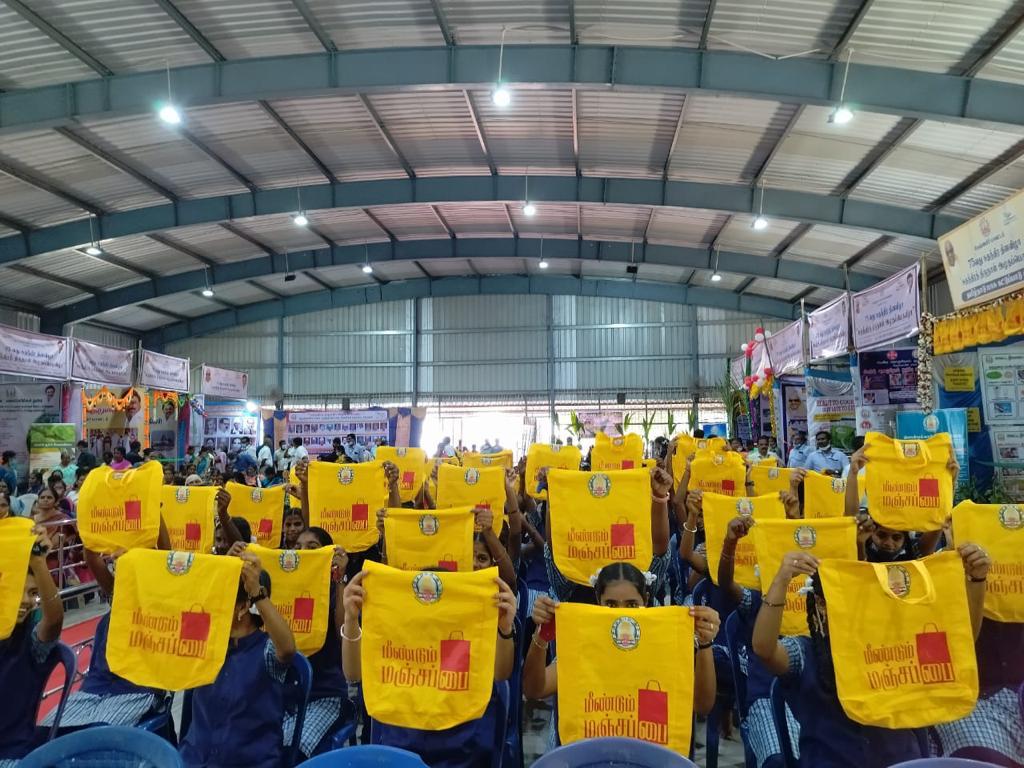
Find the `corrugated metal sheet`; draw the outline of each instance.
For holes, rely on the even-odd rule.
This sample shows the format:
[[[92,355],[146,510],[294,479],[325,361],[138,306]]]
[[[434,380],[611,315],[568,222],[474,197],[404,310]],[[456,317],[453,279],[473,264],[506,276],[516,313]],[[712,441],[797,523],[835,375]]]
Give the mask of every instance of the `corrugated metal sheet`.
[[[651,92],[603,92],[581,91],[578,96],[580,151],[580,164],[585,174],[636,177],[655,177],[661,175],[672,141],[683,100],[683,95]]]
[[[769,226],[763,230],[756,231],[750,228],[754,217],[746,215],[733,215],[719,237],[718,244],[721,249],[726,251],[733,250],[760,255],[767,255],[773,252],[784,239],[785,239],[799,223],[769,217]],[[771,193],[770,189],[765,192],[766,200],[770,199]]]
[[[398,301],[373,304],[357,307],[341,308],[287,318],[285,320],[285,334],[296,335],[343,332],[411,331],[413,327],[412,301]]]
[[[153,307],[163,309],[176,314],[194,317],[223,309],[222,305],[218,305],[198,293],[189,293],[185,292],[166,297],[148,300],[146,304]]]
[[[106,324],[137,332],[149,331],[173,321],[164,315],[135,306],[127,306],[99,314],[96,318]]]
[[[497,328],[526,328],[544,325],[545,307],[545,296],[466,296],[462,297],[429,298],[421,300],[422,330]]]
[[[821,265],[840,265],[879,237],[877,233],[845,227],[836,227],[821,225],[816,225],[795,242],[786,252],[786,259],[802,260]]]
[[[775,56],[788,56],[810,52],[827,53],[838,41],[860,5],[859,0],[778,0],[749,3],[745,0],[718,0],[708,46],[713,48],[738,50],[751,50]]]
[[[600,45],[614,44],[635,45],[677,45],[694,46],[699,40],[701,27],[704,23],[709,5],[708,0],[648,0],[641,4],[630,4],[606,0],[578,0],[575,4],[577,32],[581,42]]]
[[[0,297],[23,302],[27,301],[40,303],[46,306],[54,306],[74,300],[87,298],[87,295],[71,287],[58,284],[6,268],[0,270]]]
[[[316,248],[323,248],[325,244],[323,240],[306,227],[297,226],[291,219],[290,215],[279,215],[266,216],[235,220],[232,224],[258,241],[279,252]],[[315,227],[318,222],[318,216],[312,212],[309,216],[310,223]]]
[[[517,233],[525,237],[536,236],[561,237],[576,237],[578,233],[578,228],[581,206],[564,204],[556,204],[542,203],[536,204],[536,213],[530,218],[523,213],[523,205],[518,202],[508,205],[511,217]]]
[[[635,242],[642,240],[652,213],[651,207],[641,206],[600,205],[596,206],[584,206],[582,212],[582,228],[584,236],[591,239],[627,240]]]
[[[944,209],[945,212],[967,218],[972,217],[1003,201],[1024,187],[1024,162],[1018,162],[1003,168],[988,178],[985,182],[974,187],[959,197]]]
[[[648,242],[684,245],[709,245],[728,219],[727,215],[719,212],[699,209],[655,208],[647,233]]]
[[[164,275],[201,268],[201,263],[180,251],[165,246],[145,236],[131,236],[103,241],[102,245],[105,251],[111,255],[135,264],[144,269]]]
[[[507,236],[511,233],[503,203],[469,203],[439,204],[438,209],[458,236]],[[538,210],[538,217],[546,215],[545,210],[548,206],[540,206]]]
[[[60,223],[84,217],[84,212],[61,199],[7,175],[0,173],[0,212],[9,218],[35,226],[43,226]]]
[[[1018,33],[980,73],[982,77],[1020,83],[1024,81],[1024,34]]]
[[[523,174],[571,175],[575,173],[572,124],[572,91],[549,91],[518,89],[513,93],[513,104],[503,109],[494,105],[489,91],[473,91],[472,96],[492,158],[500,173]]]
[[[5,5],[0,5],[0,88],[7,90],[32,87],[59,82],[83,80],[96,76],[93,71]]]
[[[309,0],[308,5],[315,16],[328,32],[338,47],[344,49],[395,46],[442,45],[444,41],[432,11],[430,0],[322,0]]]
[[[40,319],[38,316],[5,308],[0,308],[0,324],[6,325],[25,330],[38,332],[40,328]]]
[[[375,207],[366,210],[382,223],[385,228],[399,239],[426,239],[447,238],[448,234],[438,217],[431,209],[430,205],[420,204],[410,204],[397,206]]]
[[[116,332],[112,330],[95,326],[86,322],[76,324],[71,335],[75,338],[121,349],[133,349],[137,348],[138,337],[128,332]]]
[[[214,4],[207,0],[177,0],[176,5],[228,59],[322,52],[322,47],[290,0],[220,0]]]
[[[488,44],[498,43],[502,37],[502,27],[509,27],[505,40],[508,45],[563,42],[568,38],[569,25],[567,4],[556,0],[522,0],[512,5],[504,0],[443,0],[442,4],[457,41],[465,45]]]
[[[64,277],[98,289],[111,289],[120,285],[145,280],[137,274],[122,268],[88,256],[73,250],[63,250],[35,257],[31,261],[31,267],[60,277]]]
[[[360,209],[334,209],[314,212],[311,216],[311,221],[314,221],[317,229],[333,241],[341,243],[361,243],[389,241],[387,234]]]

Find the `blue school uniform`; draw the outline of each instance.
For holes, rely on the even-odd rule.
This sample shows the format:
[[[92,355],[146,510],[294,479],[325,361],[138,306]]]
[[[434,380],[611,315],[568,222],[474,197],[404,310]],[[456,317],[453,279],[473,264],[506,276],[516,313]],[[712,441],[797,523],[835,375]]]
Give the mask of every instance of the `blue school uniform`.
[[[0,761],[22,758],[30,752],[35,745],[35,730],[37,709],[51,668],[46,662],[57,642],[44,642],[40,640],[29,618],[16,627],[10,638],[0,642],[0,690],[5,694],[0,700]]]
[[[284,715],[283,684],[288,667],[277,660],[275,646],[266,633],[258,631],[230,643],[224,663],[214,683],[195,689],[192,702],[192,723],[179,750],[185,765],[206,768],[279,768],[283,754],[282,720]]]
[[[782,637],[781,642],[789,653],[790,667],[785,679],[787,686],[787,702],[792,708],[800,724],[800,759],[802,765],[836,768],[884,768],[899,763],[928,756],[926,735],[922,729],[890,729],[861,725],[848,718],[843,710],[837,694],[823,690],[819,677],[819,668],[810,637]]]

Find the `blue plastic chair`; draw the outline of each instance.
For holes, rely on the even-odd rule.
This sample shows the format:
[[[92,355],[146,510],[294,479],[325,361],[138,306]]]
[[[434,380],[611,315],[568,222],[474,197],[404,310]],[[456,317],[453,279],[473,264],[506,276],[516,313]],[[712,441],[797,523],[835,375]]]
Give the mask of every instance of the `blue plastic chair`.
[[[533,764],[533,768],[697,768],[696,763],[666,748],[647,742],[633,739],[609,737],[585,740],[562,746],[543,756]]]
[[[745,762],[745,768],[756,768],[756,757],[747,743],[745,724],[748,714],[747,689],[747,675],[741,663],[741,655],[749,659],[750,650],[741,635],[744,628],[744,622],[738,612],[734,611],[725,622],[725,636],[729,651],[737,708],[740,718],[740,728],[743,739]]]
[[[47,674],[47,678],[58,665],[63,667],[64,679],[53,723],[48,734],[48,740],[53,740],[58,732],[59,726],[69,694],[77,673],[77,660],[73,650],[68,645],[59,642],[51,651],[47,658],[46,665],[50,670]]]
[[[782,750],[783,760],[785,768],[799,768],[799,763],[794,754],[792,746],[791,734],[789,733],[785,699],[782,685],[777,677],[771,683],[770,696],[773,719]]]
[[[381,745],[361,745],[363,746],[348,747],[316,756],[303,763],[303,768],[429,768],[417,754],[405,750]]]
[[[160,737],[140,729],[117,726],[101,726],[71,733],[56,739],[36,749],[19,763],[19,768],[179,768],[183,765],[176,749]]]
[[[947,757],[932,757],[930,758],[922,758],[896,764],[889,768],[999,768],[995,764],[961,758]]]
[[[292,662],[285,679],[285,700],[286,710],[290,712],[294,711],[296,718],[291,744],[286,747],[284,765],[288,768],[292,768],[297,762],[299,754],[299,748],[312,681],[312,670],[308,659],[302,654],[297,652],[294,656]]]

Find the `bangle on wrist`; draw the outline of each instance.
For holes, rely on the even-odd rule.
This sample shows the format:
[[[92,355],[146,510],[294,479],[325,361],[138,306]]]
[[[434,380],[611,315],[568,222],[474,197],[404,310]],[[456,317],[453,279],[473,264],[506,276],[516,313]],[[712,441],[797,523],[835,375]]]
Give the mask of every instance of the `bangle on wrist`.
[[[695,650],[699,651],[704,650],[710,649],[713,644],[712,642],[704,643],[700,643],[695,637]]]
[[[987,581],[987,577],[976,578],[972,576],[968,576],[969,581],[973,583],[982,583]]]
[[[361,626],[359,627],[359,631],[357,636],[353,638],[348,637],[345,633],[344,627],[343,625],[340,631],[340,635],[342,639],[348,642],[357,642],[361,640],[362,634]]]
[[[549,645],[547,641],[541,640],[539,639],[538,635],[534,635],[532,640],[532,644],[538,648],[543,651],[547,651],[548,645]]]
[[[506,640],[510,640],[514,638],[515,634],[515,630],[514,625],[510,632],[506,634],[502,630],[500,625],[497,630],[497,633],[499,637]]]
[[[659,503],[667,503],[671,497],[667,494],[663,496],[659,496],[653,493],[651,497],[654,502]]]
[[[698,530],[696,526],[692,528],[688,527],[684,520],[682,526],[685,532],[696,534]]]
[[[768,601],[766,598],[762,598],[762,605],[767,607],[774,608],[782,608],[785,606],[785,602],[776,603]]]

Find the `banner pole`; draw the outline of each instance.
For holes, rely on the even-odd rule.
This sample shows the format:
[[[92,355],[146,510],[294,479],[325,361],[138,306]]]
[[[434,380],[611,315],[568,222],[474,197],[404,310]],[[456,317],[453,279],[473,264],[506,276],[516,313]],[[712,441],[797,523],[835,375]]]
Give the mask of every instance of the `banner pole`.
[[[926,314],[929,310],[928,295],[928,287],[927,264],[924,255],[920,259],[920,265],[919,269],[920,273],[921,293],[921,304],[922,312]]]

